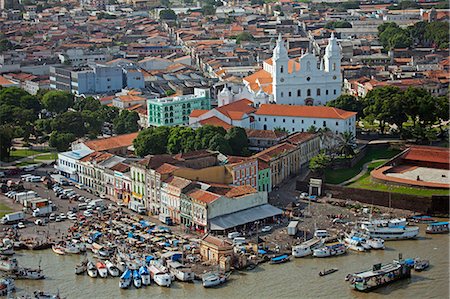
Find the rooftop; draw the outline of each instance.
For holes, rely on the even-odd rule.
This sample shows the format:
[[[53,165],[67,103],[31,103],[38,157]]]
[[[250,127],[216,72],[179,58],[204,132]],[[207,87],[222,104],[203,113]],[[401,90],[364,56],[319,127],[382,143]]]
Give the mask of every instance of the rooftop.
[[[125,147],[132,145],[133,141],[137,136],[139,132],[134,132],[136,133],[125,134],[107,138],[101,139],[92,140],[84,142],[84,145],[91,149],[95,151],[104,151]]]
[[[286,116],[291,117],[318,118],[339,119],[347,119],[357,114],[356,112],[352,112],[332,107],[320,106],[308,106],[290,105],[268,104],[262,104],[259,109],[254,113],[257,115]]]

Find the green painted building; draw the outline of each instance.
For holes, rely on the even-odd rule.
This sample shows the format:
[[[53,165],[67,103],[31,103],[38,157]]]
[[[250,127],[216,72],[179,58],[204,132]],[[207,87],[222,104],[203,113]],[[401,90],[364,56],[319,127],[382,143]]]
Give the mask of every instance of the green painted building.
[[[271,176],[271,171],[270,167],[261,167],[261,165],[259,165],[264,163],[260,160],[258,160],[259,171],[258,172],[258,191],[265,191],[270,192],[272,191]]]
[[[209,89],[194,88],[194,94],[162,98],[160,99],[147,99],[148,117],[148,126],[164,126],[187,125],[189,124],[189,116],[192,110],[211,110],[211,98]]]

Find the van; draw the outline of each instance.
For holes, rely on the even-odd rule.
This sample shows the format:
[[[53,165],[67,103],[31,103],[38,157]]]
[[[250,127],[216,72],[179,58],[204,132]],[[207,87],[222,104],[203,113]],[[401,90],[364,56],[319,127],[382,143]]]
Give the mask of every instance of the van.
[[[231,232],[229,233],[228,234],[228,238],[234,240],[232,239],[236,238],[240,236],[240,233],[238,232]]]
[[[242,244],[246,243],[246,238],[244,237],[237,237],[233,239],[233,245],[244,245]]]
[[[81,210],[86,210],[88,205],[85,203],[81,203],[79,204],[78,205],[78,209]]]
[[[324,238],[329,237],[329,232],[328,234],[327,230],[316,230],[314,234],[315,237],[320,238]]]

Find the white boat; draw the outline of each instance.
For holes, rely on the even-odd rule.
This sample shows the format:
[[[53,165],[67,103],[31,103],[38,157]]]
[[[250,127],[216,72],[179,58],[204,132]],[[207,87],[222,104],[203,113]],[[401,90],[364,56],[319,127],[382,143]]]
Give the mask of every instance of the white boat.
[[[174,261],[168,261],[167,264],[169,268],[170,273],[177,279],[180,281],[187,282],[193,281],[195,277],[195,275],[191,268],[187,267],[184,265],[178,262]]]
[[[34,297],[32,298],[39,299],[61,299],[61,296],[58,294],[60,293],[54,294],[42,291],[35,291],[34,293]]]
[[[120,272],[118,268],[108,260],[106,260],[105,263],[108,273],[113,277],[118,277],[120,274]]]
[[[108,274],[108,271],[105,264],[104,263],[99,261],[99,262],[96,263],[96,267],[98,272],[98,275],[102,278],[106,278]]]
[[[217,286],[226,282],[228,277],[228,275],[216,273],[207,273],[202,276],[202,283],[203,287],[207,288]]]
[[[133,270],[133,284],[136,288],[140,288],[142,285],[142,281],[138,270]]]
[[[0,249],[0,255],[9,256],[14,255],[15,253],[13,245],[10,245],[2,247]]]
[[[314,249],[318,248],[323,245],[322,240],[318,238],[313,238],[311,239],[306,241],[299,245],[293,246],[292,249],[292,255],[296,258],[307,256],[312,254]]]
[[[336,256],[341,255],[346,253],[346,248],[344,244],[342,243],[336,243],[338,244],[329,245],[316,249],[313,250],[313,256],[316,257],[325,257]]]
[[[70,254],[76,254],[80,253],[80,249],[79,246],[73,243],[69,243],[65,246],[64,251],[65,253]]]
[[[384,240],[380,238],[368,238],[367,240],[366,238],[366,243],[373,249],[384,249]]]
[[[363,247],[361,242],[357,240],[355,240],[351,238],[346,237],[345,239],[344,237],[344,241],[348,249],[358,252],[362,252],[366,251],[366,248]]]
[[[143,286],[147,286],[151,284],[151,278],[150,273],[147,267],[147,266],[144,265],[139,268],[139,274],[141,278]]]
[[[22,279],[37,280],[44,279],[45,277],[42,270],[40,268],[36,269],[26,268],[19,268],[16,272],[15,274],[17,279]]]
[[[84,274],[82,273],[86,272],[87,268],[87,260],[82,261],[79,265],[78,263],[75,268],[75,272],[77,275]]]
[[[16,258],[2,257],[0,259],[0,270],[2,271],[9,272],[17,270],[18,266],[18,263]]]
[[[122,261],[120,261],[116,263],[117,267],[121,273],[124,273],[126,271],[127,267],[126,268],[126,263]]]
[[[168,273],[161,269],[161,267],[156,265],[150,265],[149,268],[150,273],[151,277],[156,284],[160,286],[169,287],[170,287],[172,281],[171,277]]]
[[[0,279],[0,296],[6,296],[10,293],[15,290],[15,284],[14,279],[8,277]]]
[[[65,248],[59,245],[54,244],[56,245],[52,245],[52,251],[57,254],[60,255],[65,255]]]
[[[360,238],[362,241],[361,245],[367,250],[372,249],[384,249],[384,240],[379,238],[371,238],[369,235],[358,230],[352,230],[350,234],[348,236]]]
[[[125,270],[120,278],[119,285],[119,286],[121,289],[125,289],[129,287],[131,285],[132,279],[132,274],[131,270],[127,269],[125,269]]]
[[[416,237],[419,233],[419,227],[411,226],[406,226],[402,227],[368,227],[367,232],[371,238],[380,238],[386,240],[395,240],[412,239]]]
[[[98,273],[96,266],[92,262],[88,262],[87,267],[87,272],[89,276],[93,278],[97,277]]]

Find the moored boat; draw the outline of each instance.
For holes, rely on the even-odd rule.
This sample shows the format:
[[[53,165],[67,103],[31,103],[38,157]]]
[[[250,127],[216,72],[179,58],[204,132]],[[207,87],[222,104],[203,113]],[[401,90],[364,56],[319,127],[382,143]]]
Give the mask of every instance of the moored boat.
[[[160,286],[170,287],[172,281],[171,276],[159,267],[156,265],[150,265],[149,268],[150,273],[151,277],[156,284]]]
[[[286,254],[282,255],[279,255],[271,258],[269,262],[271,264],[279,264],[287,262],[290,260],[289,256]]]
[[[202,283],[203,287],[207,288],[217,286],[226,282],[229,276],[229,274],[211,273],[207,273],[202,276]]]
[[[60,255],[65,255],[65,248],[59,245],[55,244],[53,245],[52,246],[52,251],[57,254]]]
[[[132,279],[132,274],[131,270],[127,269],[125,269],[125,270],[121,276],[120,279],[119,283],[119,287],[122,289],[126,289],[127,288],[131,285]]]
[[[35,291],[34,293],[34,297],[32,298],[39,299],[62,299],[59,294],[60,293],[54,294],[48,292],[40,291]]]
[[[7,246],[1,247],[0,250],[0,255],[6,256],[10,256],[15,254],[14,248],[13,245],[9,245]]]
[[[75,268],[75,273],[78,275],[83,274],[87,269],[87,265],[88,261],[86,260],[82,261],[79,265],[78,263]]]
[[[415,259],[414,260],[414,270],[418,272],[422,271],[428,268],[430,264],[429,261],[430,260],[422,260],[418,258],[417,258]]]
[[[0,296],[6,296],[10,293],[15,290],[15,284],[14,279],[8,277],[0,279]]]
[[[318,238],[314,238],[309,240],[302,243],[303,244],[297,245],[292,247],[292,255],[296,258],[312,255],[314,249],[318,248],[323,245],[322,240]]]
[[[87,267],[87,272],[90,277],[95,278],[97,277],[98,273],[97,269],[93,262],[88,262]]]
[[[348,249],[358,252],[363,252],[367,250],[370,250],[371,246],[367,245],[365,240],[359,237],[353,236],[346,236],[344,239],[345,244],[346,244]]]
[[[106,278],[108,274],[108,271],[106,267],[105,263],[98,261],[96,264],[97,272],[98,270],[98,275],[102,278]]]
[[[412,221],[418,223],[430,223],[437,222],[430,216],[425,215],[421,215],[419,216],[413,216],[409,219]]]
[[[333,273],[338,271],[338,269],[336,268],[333,268],[319,272],[319,276],[325,276]]]
[[[4,256],[5,257],[0,257],[0,270],[2,271],[9,272],[17,270],[18,267],[18,263],[16,258],[12,258]]]
[[[313,256],[316,257],[320,257],[318,258],[325,257],[336,256],[341,255],[346,253],[346,248],[345,244],[341,243],[336,243],[338,244],[327,245],[321,248],[320,248],[313,250]]]
[[[449,222],[435,222],[437,223],[432,223],[427,225],[426,232],[428,234],[442,234],[449,233]]]
[[[107,260],[106,259],[105,263],[108,273],[113,277],[118,277],[120,275],[120,271],[119,270],[111,261]]]
[[[37,280],[44,279],[45,277],[41,268],[39,267],[38,269],[24,268],[19,268],[15,273],[17,279],[22,279]]]
[[[187,282],[193,281],[195,277],[195,275],[191,269],[180,263],[175,261],[169,261],[167,262],[169,269],[170,273],[174,275],[176,279],[180,281]]]
[[[148,269],[145,265],[144,265],[139,268],[139,274],[141,278],[143,286],[147,286],[151,284],[151,280],[150,273]]]
[[[138,270],[134,270],[133,273],[133,284],[136,288],[140,288],[142,285],[142,281],[140,276]]]
[[[79,246],[73,243],[67,243],[65,247],[64,248],[64,252],[67,254],[76,254],[80,253],[80,249]]]

